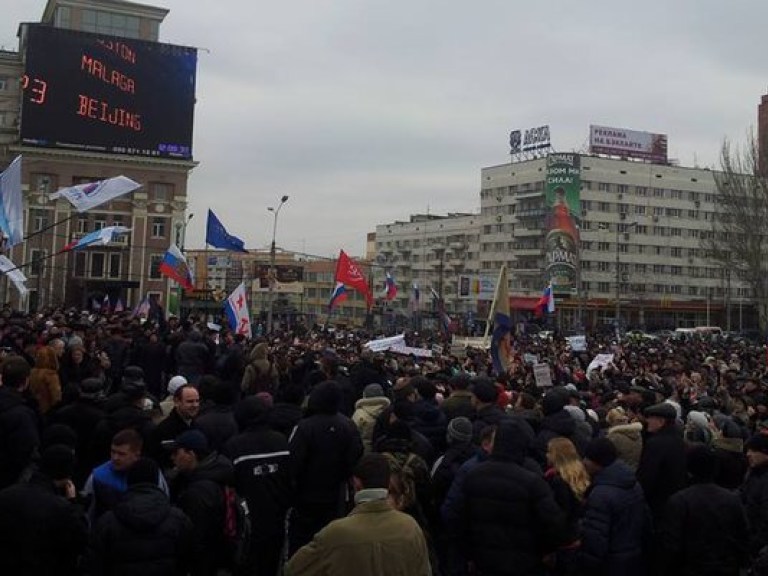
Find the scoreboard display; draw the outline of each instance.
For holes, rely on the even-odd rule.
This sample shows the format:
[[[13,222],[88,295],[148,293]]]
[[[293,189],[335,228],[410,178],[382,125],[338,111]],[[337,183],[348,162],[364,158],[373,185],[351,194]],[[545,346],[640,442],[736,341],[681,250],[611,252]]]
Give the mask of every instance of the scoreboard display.
[[[21,141],[23,145],[120,154],[192,160],[192,148],[197,52],[194,48],[82,32],[31,24],[27,28],[25,43],[25,72],[22,78]]]

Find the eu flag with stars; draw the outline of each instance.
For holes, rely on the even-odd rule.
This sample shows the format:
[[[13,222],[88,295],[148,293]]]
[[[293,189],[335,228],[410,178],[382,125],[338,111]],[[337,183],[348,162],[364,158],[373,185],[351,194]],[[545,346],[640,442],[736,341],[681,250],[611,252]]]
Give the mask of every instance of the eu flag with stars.
[[[229,234],[224,226],[214,213],[209,208],[208,213],[206,233],[206,244],[218,248],[241,252],[248,252],[244,247],[244,242],[236,236]]]

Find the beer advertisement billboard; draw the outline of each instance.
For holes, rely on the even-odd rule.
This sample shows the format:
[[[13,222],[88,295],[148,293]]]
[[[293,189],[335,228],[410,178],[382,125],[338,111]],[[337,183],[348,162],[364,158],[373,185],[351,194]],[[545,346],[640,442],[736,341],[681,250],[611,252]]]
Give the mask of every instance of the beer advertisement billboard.
[[[546,265],[546,279],[552,284],[553,292],[557,294],[570,294],[576,292],[578,284],[579,248],[579,231],[576,223],[580,214],[580,155],[572,153],[557,153],[548,155],[545,191],[546,205],[548,212],[546,227],[547,233],[545,241]]]

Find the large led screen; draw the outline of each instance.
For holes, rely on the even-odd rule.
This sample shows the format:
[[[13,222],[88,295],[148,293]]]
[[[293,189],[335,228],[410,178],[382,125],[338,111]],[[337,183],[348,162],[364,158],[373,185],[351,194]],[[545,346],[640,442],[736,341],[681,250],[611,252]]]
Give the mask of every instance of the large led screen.
[[[119,154],[185,159],[192,159],[192,144],[197,53],[194,48],[66,30],[40,25],[29,25],[26,34],[25,73],[22,79],[23,94],[21,124],[21,141],[25,145]]]

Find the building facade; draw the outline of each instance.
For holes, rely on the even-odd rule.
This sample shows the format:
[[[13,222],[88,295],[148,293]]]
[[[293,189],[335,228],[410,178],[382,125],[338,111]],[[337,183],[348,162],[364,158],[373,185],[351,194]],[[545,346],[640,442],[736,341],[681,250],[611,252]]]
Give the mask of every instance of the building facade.
[[[187,183],[189,173],[197,164],[191,160],[80,151],[58,147],[43,148],[21,144],[19,126],[21,122],[21,81],[25,68],[25,27],[21,24],[19,52],[0,52],[0,166],[5,167],[15,156],[22,155],[22,191],[25,214],[25,241],[11,249],[9,257],[28,277],[29,296],[23,302],[3,278],[0,292],[3,302],[32,311],[47,306],[87,307],[95,300],[101,302],[106,295],[113,304],[119,299],[127,306],[133,306],[147,294],[166,306],[174,293],[170,282],[160,275],[158,268],[164,254],[171,242],[183,246],[186,227]],[[167,9],[137,3],[112,0],[48,0],[40,22],[53,27],[155,42],[159,39],[160,26],[168,13]],[[136,192],[79,215],[66,200],[50,201],[48,195],[60,188],[111,177],[123,174],[143,185]],[[111,225],[131,227],[132,232],[123,241],[81,252],[61,252],[65,245],[90,232]]]
[[[596,328],[614,326],[617,320],[625,327],[660,328],[716,324],[732,330],[749,329],[756,323],[749,291],[737,273],[710,260],[702,244],[712,233],[712,223],[717,206],[715,181],[711,170],[581,155],[580,213],[574,216],[579,230],[579,277],[573,292],[557,299],[557,320],[563,328],[579,327]],[[469,298],[461,297],[463,276],[493,284],[503,263],[508,266],[510,304],[517,319],[529,318],[547,282],[545,248],[549,210],[545,198],[547,158],[541,157],[481,169],[480,215],[413,216],[410,221],[376,226],[375,265],[394,270],[401,290],[394,306],[401,311],[409,311],[410,285],[415,282],[443,293],[448,310],[463,319],[486,319],[493,289],[471,293]]]

